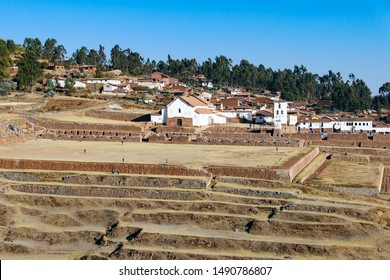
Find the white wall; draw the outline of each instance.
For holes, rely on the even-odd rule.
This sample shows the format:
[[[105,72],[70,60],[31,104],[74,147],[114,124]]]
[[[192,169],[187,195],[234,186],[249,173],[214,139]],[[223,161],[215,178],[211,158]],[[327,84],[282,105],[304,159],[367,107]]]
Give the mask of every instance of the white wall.
[[[289,115],[289,125],[292,126],[296,125],[296,124],[298,120],[297,116],[295,115]]]
[[[390,127],[373,127],[373,131],[374,131],[378,133],[390,133]]]
[[[274,121],[278,121],[279,122],[283,125],[287,125],[288,118],[287,117],[287,111],[288,103],[286,102],[275,102],[274,105]]]
[[[164,83],[152,82],[135,82],[140,86],[142,86],[147,87],[151,89],[162,89],[164,85]]]
[[[93,84],[96,83],[103,84],[108,83],[117,84],[121,84],[121,81],[120,80],[112,79],[105,79],[101,78],[103,79],[87,79],[87,83]]]
[[[167,110],[167,117],[170,118],[178,117],[187,118],[193,118],[195,108],[185,103],[182,99],[178,98],[168,105]]]
[[[252,112],[250,111],[222,111],[218,113],[228,118],[234,118],[238,117],[240,118],[244,118],[250,121],[252,121]]]
[[[273,121],[273,117],[269,116],[257,116],[255,120],[255,123],[272,123]]]
[[[74,87],[77,88],[86,88],[86,84],[84,83],[79,81],[75,81],[75,83]],[[65,80],[58,80],[57,83],[58,86],[62,88],[66,87],[65,86]],[[53,83],[56,84],[56,80],[54,79],[52,79]]]
[[[371,131],[376,129],[372,127],[372,121],[362,120],[360,121],[338,121],[324,122],[322,123],[321,121],[317,122],[302,122],[298,124],[298,127],[309,130],[310,128],[315,129],[320,129],[322,128],[327,129],[331,129],[335,126],[336,129],[341,129],[339,130],[349,132],[353,130],[354,132],[365,131]],[[323,124],[323,126],[320,125]]]
[[[164,123],[163,120],[163,116],[161,115],[151,115],[151,121],[154,123],[158,124],[162,124]]]
[[[213,123],[213,114],[199,114],[195,112],[193,120],[193,126],[206,126]]]

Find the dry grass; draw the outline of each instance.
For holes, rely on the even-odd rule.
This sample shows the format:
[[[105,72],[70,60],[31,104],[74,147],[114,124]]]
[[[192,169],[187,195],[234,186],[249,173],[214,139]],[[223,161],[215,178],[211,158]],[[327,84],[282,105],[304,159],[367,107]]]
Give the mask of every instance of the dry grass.
[[[336,160],[329,161],[329,163],[318,176],[309,181],[313,184],[330,185],[337,185],[363,187],[376,187],[379,185],[381,172],[382,164],[378,163],[360,163],[340,161]]]
[[[0,146],[0,152],[1,158],[54,160],[75,161],[108,162],[122,162],[123,157],[127,163],[158,164],[163,164],[167,158],[169,164],[184,165],[194,167],[200,167],[204,165],[216,165],[245,167],[268,166],[280,166],[290,158],[302,153],[306,152],[309,148],[280,147],[277,153],[274,147],[221,146],[173,144],[137,143],[124,143],[124,145],[118,142],[87,142],[65,141],[41,140],[36,140],[22,143]],[[83,153],[86,148],[87,154]]]

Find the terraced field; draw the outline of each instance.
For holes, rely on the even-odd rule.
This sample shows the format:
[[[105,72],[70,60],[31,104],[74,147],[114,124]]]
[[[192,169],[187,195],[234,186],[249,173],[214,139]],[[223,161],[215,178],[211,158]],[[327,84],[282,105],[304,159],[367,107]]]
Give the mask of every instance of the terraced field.
[[[202,177],[119,175],[95,172],[70,172],[22,170],[0,170],[0,259],[390,259],[390,202],[359,196],[327,192],[300,185],[284,182],[226,177],[208,178]]]

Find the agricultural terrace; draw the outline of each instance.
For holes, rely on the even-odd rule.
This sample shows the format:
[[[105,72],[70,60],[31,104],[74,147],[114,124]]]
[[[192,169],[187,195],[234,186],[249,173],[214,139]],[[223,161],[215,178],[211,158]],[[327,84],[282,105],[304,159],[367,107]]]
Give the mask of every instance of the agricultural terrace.
[[[383,166],[381,163],[376,163],[350,162],[335,160],[331,160],[320,173],[315,176],[316,177],[308,182],[312,184],[331,185],[336,186],[365,187],[376,187],[380,184],[381,174]]]
[[[287,147],[278,147],[278,151],[273,147],[233,146],[219,146],[200,145],[141,143],[132,143],[124,142],[123,145],[119,142],[88,142],[66,141],[40,140],[27,141],[29,142],[12,144],[0,146],[0,157],[14,159],[54,160],[69,161],[106,162],[120,162],[124,159],[126,163],[157,164],[165,163],[167,158],[169,164],[182,165],[190,167],[200,167],[204,165],[213,165],[247,167],[278,167],[293,157],[297,157],[306,153],[311,149],[307,148]]]

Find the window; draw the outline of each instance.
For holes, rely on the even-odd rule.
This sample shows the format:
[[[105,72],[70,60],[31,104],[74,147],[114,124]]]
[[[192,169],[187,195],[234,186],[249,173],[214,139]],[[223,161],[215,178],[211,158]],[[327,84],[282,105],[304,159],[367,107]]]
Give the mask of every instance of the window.
[[[281,115],[283,115],[283,110],[281,110]]]
[[[181,109],[179,107],[178,112],[181,113]]]
[[[276,113],[276,115],[279,115],[279,110],[277,110]]]
[[[279,107],[277,108],[281,109],[281,104],[279,102]]]

